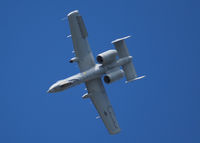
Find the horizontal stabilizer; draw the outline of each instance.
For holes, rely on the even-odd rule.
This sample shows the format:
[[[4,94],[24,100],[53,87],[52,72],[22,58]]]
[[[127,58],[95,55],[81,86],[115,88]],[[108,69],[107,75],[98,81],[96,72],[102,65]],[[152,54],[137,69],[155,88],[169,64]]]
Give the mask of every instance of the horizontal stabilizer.
[[[137,76],[135,68],[132,62],[127,63],[129,64],[122,65],[122,67],[124,71],[127,81],[128,82],[132,81],[137,78]]]
[[[124,40],[130,37],[131,36],[126,36],[126,37],[114,40],[113,42],[112,40],[112,45],[113,43],[115,47],[118,52],[119,59],[120,58],[122,58],[130,56],[128,49],[126,46],[126,44]],[[123,65],[122,66],[123,69],[127,80],[127,82],[132,81],[137,78],[137,76],[135,68],[132,62],[128,62],[130,63],[127,63]]]

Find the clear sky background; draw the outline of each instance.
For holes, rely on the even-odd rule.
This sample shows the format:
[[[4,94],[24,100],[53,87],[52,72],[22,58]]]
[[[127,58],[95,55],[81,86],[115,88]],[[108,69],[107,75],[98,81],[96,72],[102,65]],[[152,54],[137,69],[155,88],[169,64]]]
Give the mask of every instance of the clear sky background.
[[[103,143],[107,142],[118,143],[200,143],[200,88],[199,84],[200,78],[199,58],[200,46],[199,36],[200,30],[200,15],[199,2],[194,0],[103,0],[99,1],[91,0],[62,0],[58,1],[48,0],[9,0],[0,2],[0,75],[0,143],[7,143]],[[113,136],[109,135],[101,120],[96,118],[98,115],[90,100],[84,100],[80,97],[86,92],[83,85],[75,87],[63,92],[54,94],[56,96],[50,96],[46,92],[50,85],[59,80],[67,77],[79,72],[78,65],[68,63],[69,59],[73,56],[72,50],[73,50],[72,40],[65,37],[70,34],[68,22],[60,20],[68,14],[68,12],[78,9],[83,17],[89,34],[88,40],[95,57],[98,53],[114,48],[110,41],[129,35],[133,36],[126,41],[130,54],[134,56],[134,62],[138,75],[148,75],[145,79],[140,80],[127,84],[124,83],[125,79],[120,80],[112,84],[108,85],[104,84],[121,128],[121,132]]]

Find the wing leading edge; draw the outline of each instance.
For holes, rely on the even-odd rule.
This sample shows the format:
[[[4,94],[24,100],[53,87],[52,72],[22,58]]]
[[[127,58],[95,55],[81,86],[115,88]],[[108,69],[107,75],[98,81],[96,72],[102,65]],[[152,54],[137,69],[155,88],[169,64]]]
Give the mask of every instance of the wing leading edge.
[[[76,10],[68,14],[68,18],[71,34],[72,39],[73,43],[73,45],[77,60],[81,72],[87,70],[95,65],[95,63],[94,58],[92,53],[87,39],[88,35],[84,22],[78,11],[79,10]]]
[[[90,98],[99,114],[103,122],[107,129],[110,134],[118,134],[116,133],[120,132],[120,128],[116,119],[115,114],[112,107],[107,95],[103,84],[100,78],[99,78],[97,79],[96,79],[86,82],[86,86],[89,94],[91,95]]]

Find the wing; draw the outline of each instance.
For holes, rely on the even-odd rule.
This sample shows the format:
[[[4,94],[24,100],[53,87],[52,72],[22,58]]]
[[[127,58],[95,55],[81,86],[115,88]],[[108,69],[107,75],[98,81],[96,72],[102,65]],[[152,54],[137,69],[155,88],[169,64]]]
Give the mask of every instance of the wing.
[[[79,10],[77,10],[68,14],[68,19],[70,27],[73,44],[75,53],[80,70],[82,72],[94,66],[95,64],[94,58],[91,51],[90,47],[87,40],[88,34],[84,24],[83,20],[78,11]]]
[[[99,114],[105,125],[107,129],[110,134],[115,134],[119,132],[120,132],[120,128],[116,119],[115,114],[109,100],[102,82],[100,78],[96,79],[86,82],[86,86],[89,94],[91,95],[90,98]]]
[[[68,14],[68,19],[70,27],[71,33],[74,49],[80,70],[82,72],[89,69],[95,65],[94,57],[93,56],[87,40],[88,34],[83,21],[82,18],[77,10]],[[90,98],[92,101],[99,114],[110,134],[115,134],[119,132],[120,130],[118,123],[115,116],[114,112],[107,96],[102,82],[100,78],[85,82],[89,94],[91,95]]]

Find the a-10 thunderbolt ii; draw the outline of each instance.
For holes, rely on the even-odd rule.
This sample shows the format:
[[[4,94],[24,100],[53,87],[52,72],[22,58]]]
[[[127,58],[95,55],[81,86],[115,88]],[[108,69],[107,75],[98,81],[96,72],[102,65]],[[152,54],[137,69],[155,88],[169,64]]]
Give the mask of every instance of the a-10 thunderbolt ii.
[[[78,85],[84,82],[88,92],[82,96],[83,99],[90,98],[95,107],[98,112],[100,117],[105,125],[107,129],[110,134],[115,134],[120,132],[120,128],[115,116],[114,112],[105,90],[104,86],[100,77],[104,76],[104,82],[108,84],[120,79],[125,75],[127,82],[133,81],[139,79],[143,77],[137,77],[136,71],[132,62],[132,56],[130,56],[124,40],[130,37],[129,36],[119,39],[112,41],[112,44],[114,44],[116,50],[109,50],[98,55],[96,59],[99,64],[96,64],[92,53],[87,40],[88,34],[86,29],[82,18],[80,15],[78,10],[75,10],[67,15],[70,27],[71,32],[71,36],[75,53],[76,56],[70,60],[70,63],[77,62],[80,69],[80,73],[65,79],[58,81],[49,88],[48,92],[51,93],[59,92],[77,85]],[[119,68],[122,67],[122,69]]]

